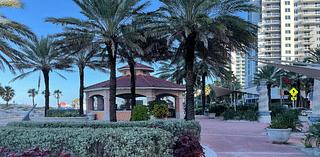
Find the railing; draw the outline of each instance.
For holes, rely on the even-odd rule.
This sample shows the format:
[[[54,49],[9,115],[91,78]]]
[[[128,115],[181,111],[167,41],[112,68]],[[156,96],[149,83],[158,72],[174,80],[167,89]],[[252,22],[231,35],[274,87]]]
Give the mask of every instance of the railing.
[[[266,2],[280,2],[280,0],[263,0]]]
[[[304,5],[301,7],[306,8],[318,8],[319,7],[320,9],[320,5],[318,4],[316,5]]]
[[[280,13],[267,13],[266,16],[280,16]]]
[[[282,49],[278,48],[266,48],[266,51],[280,51]]]
[[[280,44],[280,42],[278,41],[270,42],[272,41],[267,41],[266,44]]]
[[[280,9],[280,6],[268,6],[266,7],[264,8],[266,9]]]
[[[269,28],[264,28],[269,31],[270,29],[270,31],[273,30],[280,30],[280,28],[278,27],[273,27]]]
[[[279,54],[272,54],[268,55],[265,55],[265,57],[281,57],[281,55]]]
[[[264,37],[280,37],[280,35],[267,35]]]

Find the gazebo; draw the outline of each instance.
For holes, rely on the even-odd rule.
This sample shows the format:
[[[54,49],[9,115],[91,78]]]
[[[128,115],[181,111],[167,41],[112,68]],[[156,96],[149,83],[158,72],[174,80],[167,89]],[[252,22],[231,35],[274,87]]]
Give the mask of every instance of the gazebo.
[[[151,76],[150,73],[154,72],[154,68],[138,63],[135,64],[136,82],[136,97],[146,97],[146,103],[141,100],[137,103],[147,104],[148,101],[157,100],[164,102],[168,107],[170,111],[170,116],[173,118],[182,119],[184,118],[183,111],[183,94],[186,89],[185,87],[162,79]],[[96,113],[96,120],[101,120],[110,121],[109,111],[110,112],[109,100],[109,96],[110,80],[102,82],[86,87],[85,87],[84,91],[86,95],[86,99],[87,113]],[[123,75],[116,78],[117,86],[116,97],[124,99],[124,104],[117,104],[117,111],[116,115],[118,121],[126,121],[130,120],[131,113],[130,109],[130,90],[131,76],[130,72],[129,65],[116,69]],[[165,100],[165,98],[170,97],[174,99],[173,101]]]

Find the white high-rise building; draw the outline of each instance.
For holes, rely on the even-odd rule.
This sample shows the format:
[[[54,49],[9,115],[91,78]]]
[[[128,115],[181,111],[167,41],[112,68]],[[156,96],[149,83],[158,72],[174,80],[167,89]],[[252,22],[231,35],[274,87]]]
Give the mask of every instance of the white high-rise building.
[[[231,54],[231,69],[236,78],[238,82],[240,82],[242,88],[246,87],[245,86],[245,66],[246,68],[245,59],[245,55],[241,53],[233,52],[229,53]]]
[[[262,18],[259,24],[260,28],[258,34],[258,54],[259,58],[266,58],[283,60],[290,61],[302,61],[308,55],[306,52],[314,48],[320,47],[320,0],[262,0],[261,11]]]

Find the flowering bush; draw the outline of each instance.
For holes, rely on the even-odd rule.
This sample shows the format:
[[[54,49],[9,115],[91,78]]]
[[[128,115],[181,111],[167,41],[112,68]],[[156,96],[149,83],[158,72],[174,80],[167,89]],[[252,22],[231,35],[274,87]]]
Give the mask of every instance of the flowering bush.
[[[156,105],[154,106],[154,110],[152,111],[152,115],[153,114],[155,118],[164,119],[162,118],[167,118],[169,115],[169,111],[167,106],[163,104],[159,104],[161,105]]]

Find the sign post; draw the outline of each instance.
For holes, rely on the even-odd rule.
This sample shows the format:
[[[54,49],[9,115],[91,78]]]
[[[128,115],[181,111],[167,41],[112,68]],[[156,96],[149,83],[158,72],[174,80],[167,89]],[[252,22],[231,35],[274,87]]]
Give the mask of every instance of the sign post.
[[[298,92],[294,87],[288,92],[290,93],[292,97],[291,98],[293,106],[293,110],[295,107],[295,100],[297,100],[297,97],[295,97],[298,93]]]

